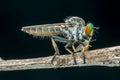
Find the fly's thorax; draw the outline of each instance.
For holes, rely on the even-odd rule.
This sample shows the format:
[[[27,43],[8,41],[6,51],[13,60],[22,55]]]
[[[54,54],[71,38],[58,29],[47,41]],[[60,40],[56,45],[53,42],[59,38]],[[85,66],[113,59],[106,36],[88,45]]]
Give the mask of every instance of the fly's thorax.
[[[81,18],[80,17],[72,16],[73,17],[68,17],[65,19],[65,23],[69,23],[73,26],[77,26],[75,25],[82,27],[84,24],[85,26],[85,21]]]
[[[85,37],[83,36],[86,36],[85,31],[85,27],[80,27],[82,28],[78,28],[78,39],[81,40]]]
[[[74,40],[77,42],[79,38],[78,35],[79,35],[78,31],[79,31],[77,27],[75,25],[71,30],[71,35],[72,35]]]

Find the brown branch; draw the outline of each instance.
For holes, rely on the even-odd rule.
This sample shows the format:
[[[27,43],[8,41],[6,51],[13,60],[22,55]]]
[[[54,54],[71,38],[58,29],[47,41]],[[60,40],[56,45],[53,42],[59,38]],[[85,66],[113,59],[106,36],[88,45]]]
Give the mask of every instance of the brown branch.
[[[73,65],[74,63],[71,55],[61,55],[56,57],[54,61],[54,64],[51,64],[51,62],[52,56],[39,58],[28,59],[14,60],[2,60],[0,57],[0,71],[18,70],[22,70],[35,69],[42,69],[57,68],[62,68],[69,67],[80,66],[78,67],[85,66],[110,66],[114,67],[115,66],[119,66],[120,68],[120,46],[114,46],[116,47],[112,47],[100,49],[93,50],[85,52],[86,56],[86,59],[87,63],[85,64],[83,64],[83,59],[81,54],[76,54],[77,65]]]

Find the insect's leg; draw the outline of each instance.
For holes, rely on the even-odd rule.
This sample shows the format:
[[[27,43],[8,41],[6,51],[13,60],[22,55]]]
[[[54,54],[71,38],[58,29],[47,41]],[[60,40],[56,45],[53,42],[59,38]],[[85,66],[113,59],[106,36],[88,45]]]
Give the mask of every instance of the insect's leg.
[[[73,52],[72,57],[73,55],[74,64],[78,64],[77,63],[75,55],[75,52]]]
[[[86,64],[86,60],[85,51],[85,46],[83,46],[82,49],[81,54],[82,52],[83,62],[85,64]]]
[[[75,42],[73,42],[72,47],[72,48],[75,54],[76,50],[75,45],[74,47]]]
[[[77,64],[75,56],[75,52],[73,52],[67,47],[72,45],[72,42],[70,42],[66,44],[65,48],[68,52],[72,54],[74,60],[74,64]]]
[[[90,39],[85,41],[86,45],[83,45],[82,48],[81,52],[83,57],[83,63],[86,64],[86,60],[85,51],[87,51],[90,46],[89,44],[91,40],[91,37]]]
[[[76,53],[79,52],[81,52],[82,48],[82,46],[84,45],[80,44],[76,47]]]
[[[55,41],[52,37],[51,40],[53,47],[55,51],[55,53],[51,61],[52,64],[54,60],[57,55],[60,55],[59,50]]]
[[[65,49],[70,53],[73,54],[73,52],[67,47],[69,46],[73,43],[68,42],[70,43],[68,43],[65,45]]]
[[[53,39],[58,42],[67,43],[69,41],[67,39],[57,36],[52,36]]]

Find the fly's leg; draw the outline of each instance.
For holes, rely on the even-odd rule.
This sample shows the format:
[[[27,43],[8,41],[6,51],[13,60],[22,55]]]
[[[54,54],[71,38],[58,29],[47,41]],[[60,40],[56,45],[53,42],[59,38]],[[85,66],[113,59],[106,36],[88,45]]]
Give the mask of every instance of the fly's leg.
[[[57,55],[60,55],[59,50],[55,41],[52,37],[51,40],[53,47],[55,51],[54,55],[51,61],[52,65],[54,60]]]
[[[73,51],[74,51],[72,55],[74,60],[74,63],[77,64],[75,55],[76,51],[75,45],[74,47],[75,42],[73,42],[72,47]]]
[[[85,46],[83,46],[82,49],[81,54],[82,52],[83,62],[85,64],[86,64],[86,60],[85,51]]]
[[[74,47],[75,42],[73,42],[72,47],[72,48],[75,54],[76,50],[75,45]]]
[[[71,53],[74,61],[74,64],[77,64],[75,54],[76,53],[72,51],[67,47],[69,46],[73,43],[71,42],[69,43],[67,43],[65,47],[66,50],[70,53]]]
[[[71,46],[72,42],[70,42],[65,45],[65,49],[70,53],[73,54],[73,52],[67,47]]]
[[[83,45],[82,48],[82,52],[81,50],[83,58],[83,63],[86,64],[86,58],[85,51],[87,51],[89,47],[93,47],[90,45],[89,44],[91,40],[91,38],[88,38],[90,39],[85,41],[86,45]]]

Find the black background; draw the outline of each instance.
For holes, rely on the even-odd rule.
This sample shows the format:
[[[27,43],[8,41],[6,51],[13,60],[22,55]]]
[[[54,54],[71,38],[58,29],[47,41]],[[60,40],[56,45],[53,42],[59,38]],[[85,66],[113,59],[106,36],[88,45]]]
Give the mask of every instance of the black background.
[[[51,44],[50,39],[41,40],[40,38],[34,38],[31,36],[27,34],[20,31],[22,27],[22,26],[42,24],[55,23],[64,22],[64,18],[68,16],[77,16],[81,17],[87,22],[92,22],[95,26],[100,27],[97,34],[96,33],[97,39],[98,40],[92,43],[91,43],[93,47],[89,49],[94,49],[107,47],[120,45],[120,28],[119,24],[120,14],[119,1],[115,0],[112,1],[108,0],[2,0],[4,1],[0,1],[0,57],[1,57],[6,60],[13,59],[17,59],[24,58],[22,59],[29,58],[34,58],[53,55],[54,51]],[[0,72],[0,80],[6,79],[4,80],[9,80],[36,79],[52,79],[56,80],[67,79],[83,79],[88,80],[86,79],[105,80],[107,79],[112,80],[120,79],[120,68],[97,67],[96,67],[85,67],[81,68],[56,69],[44,70],[33,70],[4,72]],[[61,53],[67,53],[64,49],[63,44],[58,43],[60,50]]]

